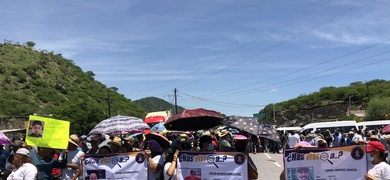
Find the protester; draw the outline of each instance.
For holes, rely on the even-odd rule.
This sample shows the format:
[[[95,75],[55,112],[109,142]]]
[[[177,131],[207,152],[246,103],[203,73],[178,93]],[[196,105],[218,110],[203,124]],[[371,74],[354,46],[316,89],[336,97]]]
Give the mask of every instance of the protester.
[[[300,142],[300,138],[298,134],[297,135],[295,131],[292,131],[291,134],[288,135],[288,144],[289,148],[293,148],[296,144]]]
[[[8,158],[7,159],[6,163],[5,168],[7,172],[8,175],[15,167],[16,169],[16,167],[13,163],[13,158],[17,150],[22,147],[23,141],[19,140],[15,140],[12,144],[12,150]]]
[[[66,151],[63,155],[63,160],[59,161],[51,157],[50,156],[51,149],[43,147],[33,147],[30,151],[30,156],[32,160],[34,165],[37,167],[38,171],[38,179],[41,180],[49,180],[53,179],[52,174],[52,169],[55,168],[59,168],[61,169],[66,168],[67,162],[67,153]]]
[[[239,135],[240,138],[235,139],[234,145],[235,149],[239,152],[241,152],[247,155],[248,159],[248,179],[258,179],[258,175],[257,168],[255,164],[249,155],[248,151],[247,150],[248,143],[250,140],[251,139],[246,139],[245,136]]]
[[[33,163],[31,158],[30,157],[30,151],[25,148],[21,148],[16,151],[16,152],[13,158],[13,163],[15,166],[11,173],[8,177],[7,180],[16,180],[20,179],[25,180],[32,180],[37,179],[37,175],[38,171],[36,167],[31,163]]]
[[[230,132],[226,130],[223,130],[218,134],[220,138],[218,143],[218,147],[219,151],[224,152],[234,151],[234,149],[231,144],[230,142],[232,141],[232,136]]]
[[[145,142],[145,148],[144,146],[145,152],[144,151],[145,156],[146,160],[147,158],[149,169],[149,178],[150,180],[154,180],[160,177],[164,162],[164,158],[162,157],[163,149],[156,140],[152,139],[150,139]]]
[[[115,136],[112,141],[108,142],[108,143],[110,146],[113,153],[120,153],[121,151],[120,152],[120,148],[122,145],[122,141],[119,137]]]
[[[106,143],[103,143],[99,145],[98,155],[99,154],[111,154],[112,152],[112,150],[110,146]]]
[[[84,152],[77,149],[79,146],[77,145],[81,142],[80,141],[77,135],[74,134],[69,137],[68,144],[68,149],[63,151],[60,156],[59,159],[61,161],[65,159],[63,154],[67,154],[67,159],[66,161],[68,162],[66,168],[63,168],[61,174],[62,172],[62,179],[64,180],[68,180],[72,179],[73,180],[81,178],[82,173],[81,169],[82,167],[81,161],[84,157]]]
[[[10,153],[8,150],[4,149],[4,145],[2,144],[0,144],[0,173],[1,171],[0,178],[1,178],[6,176],[6,172],[5,165],[6,167],[7,158],[9,157]]]
[[[189,151],[192,149],[191,142],[189,139],[183,136],[179,136],[176,141],[177,146],[172,145],[170,149],[168,149],[168,156],[166,161],[164,165],[164,169],[163,173],[164,177],[164,180],[176,180],[176,173],[177,159],[179,151]]]
[[[91,140],[90,139],[91,147],[86,153],[87,154],[97,154],[99,150],[100,139],[99,138],[97,135],[91,135],[93,136],[89,137]]]
[[[369,142],[368,142],[366,147],[367,157],[369,162],[367,163],[370,163],[374,165],[368,172],[365,176],[365,180],[386,180],[390,179],[390,165],[386,163],[387,153],[385,147],[381,142],[375,141],[371,141]]]
[[[87,141],[87,136],[86,135],[82,135],[80,138],[81,141],[80,142],[81,146],[79,147],[81,147],[83,152],[86,152],[90,149],[88,144],[90,143]]]
[[[135,138],[131,136],[127,136],[129,137],[125,137],[124,139],[129,146],[128,152],[133,152],[140,151],[140,148],[139,150],[137,142]]]
[[[213,144],[212,143],[212,137],[208,135],[204,135],[199,138],[199,149],[200,147],[199,151],[204,152],[213,151],[214,147],[215,148]]]

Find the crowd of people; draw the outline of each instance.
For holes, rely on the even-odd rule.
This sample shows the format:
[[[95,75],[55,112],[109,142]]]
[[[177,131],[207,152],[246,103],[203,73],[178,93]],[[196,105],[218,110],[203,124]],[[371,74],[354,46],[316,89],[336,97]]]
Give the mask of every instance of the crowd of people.
[[[152,138],[148,138],[142,133],[138,133],[130,135],[118,135],[118,136],[106,134],[92,135],[88,136],[84,135],[79,136],[74,134],[70,135],[67,148],[64,150],[52,149],[44,147],[29,147],[21,138],[13,138],[11,145],[7,148],[0,147],[0,166],[2,174],[1,179],[58,179],[72,180],[81,179],[94,179],[96,175],[90,174],[83,174],[82,165],[81,161],[85,155],[92,154],[109,154],[133,152],[142,151],[147,161],[149,171],[148,177],[153,180],[158,179],[175,180],[178,154],[181,151],[189,151],[210,152],[214,151],[233,152],[241,152],[248,155],[248,179],[257,179],[258,175],[256,166],[250,158],[248,154],[257,148],[253,145],[254,139],[250,134],[233,134],[227,130],[212,131],[194,132],[170,132],[164,133],[170,144],[170,148],[165,148],[161,143]]]

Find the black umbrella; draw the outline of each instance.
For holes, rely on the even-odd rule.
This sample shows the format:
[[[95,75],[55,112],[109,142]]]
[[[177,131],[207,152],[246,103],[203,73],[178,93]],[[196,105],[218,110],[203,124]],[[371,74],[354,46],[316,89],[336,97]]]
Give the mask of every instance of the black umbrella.
[[[229,117],[223,120],[222,123],[223,124],[234,127],[241,130],[257,136],[280,142],[279,134],[278,133],[273,127],[273,126],[267,124],[261,121],[254,117],[231,116],[230,116]]]
[[[182,112],[174,115],[169,118],[164,124],[167,130],[193,131],[212,128],[216,126],[221,124],[221,122],[220,122],[223,118],[223,116],[218,112],[212,110],[208,110],[201,108],[197,109],[191,110],[185,110]]]

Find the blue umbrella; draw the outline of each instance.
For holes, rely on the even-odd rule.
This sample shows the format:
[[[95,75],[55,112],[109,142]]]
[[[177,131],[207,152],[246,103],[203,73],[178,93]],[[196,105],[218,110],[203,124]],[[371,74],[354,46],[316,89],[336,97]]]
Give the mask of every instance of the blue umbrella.
[[[151,132],[156,132],[160,133],[164,131],[165,129],[166,131],[166,129],[163,123],[159,123],[155,124],[151,129]]]

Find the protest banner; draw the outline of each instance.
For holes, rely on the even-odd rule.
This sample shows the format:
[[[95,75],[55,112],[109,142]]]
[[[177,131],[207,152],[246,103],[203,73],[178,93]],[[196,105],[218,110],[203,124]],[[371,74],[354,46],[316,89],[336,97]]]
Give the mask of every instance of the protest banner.
[[[308,179],[306,180],[331,179],[337,180],[346,179],[361,179],[367,172],[366,149],[365,145],[357,145],[355,146],[349,146],[330,148],[302,148],[297,151],[290,149],[286,149],[284,155],[284,162],[286,178],[288,180],[293,180]]]
[[[84,180],[95,179],[120,179],[139,180],[148,179],[148,166],[145,157],[142,152],[131,152],[124,154],[102,155],[98,154],[94,155],[86,154],[82,162],[84,178]]]
[[[26,139],[26,143],[30,146],[34,146],[51,148],[56,149],[66,149],[68,145],[70,123],[67,121],[37,116],[29,116],[29,120],[27,130]]]
[[[207,179],[240,180],[244,180],[248,179],[248,175],[247,156],[241,153],[237,152],[206,152],[208,153],[183,151],[179,153],[178,165],[177,174],[177,179],[182,180],[193,179],[200,180]]]

